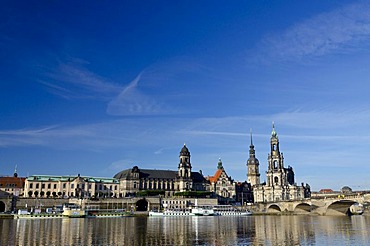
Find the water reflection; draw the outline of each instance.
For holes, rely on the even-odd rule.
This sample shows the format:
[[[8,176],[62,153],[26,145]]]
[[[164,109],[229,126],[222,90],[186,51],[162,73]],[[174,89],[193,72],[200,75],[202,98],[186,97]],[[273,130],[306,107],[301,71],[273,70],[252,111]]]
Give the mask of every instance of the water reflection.
[[[369,244],[369,233],[366,228],[370,226],[370,217],[362,216],[347,217],[343,216],[334,217],[324,216],[252,216],[248,217],[174,217],[157,218],[151,217],[106,218],[84,219],[34,219],[0,220],[0,230],[1,234],[0,245],[319,245],[323,244],[336,245],[360,244],[365,245]]]

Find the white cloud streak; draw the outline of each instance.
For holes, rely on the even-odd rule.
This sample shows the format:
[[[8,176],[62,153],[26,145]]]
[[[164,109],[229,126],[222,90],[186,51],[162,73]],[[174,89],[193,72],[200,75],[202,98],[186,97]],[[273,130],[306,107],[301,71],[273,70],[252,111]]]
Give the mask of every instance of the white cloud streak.
[[[139,82],[142,76],[142,72],[124,88],[120,94],[109,102],[107,108],[107,113],[111,115],[154,115],[165,113],[163,110],[163,106],[152,98],[142,93],[138,88]]]
[[[43,78],[38,80],[38,82],[46,86],[50,92],[67,99],[97,99],[106,101],[109,100],[117,94],[123,87],[104,78],[89,70],[82,66],[82,63],[87,63],[80,60],[75,59],[70,62],[62,62],[55,68],[43,73]]]
[[[370,5],[367,1],[354,4],[351,4],[327,13],[323,13],[312,18],[297,24],[291,27],[282,33],[272,34],[263,39],[258,48],[262,53],[257,55],[257,59],[263,62],[274,61],[296,61],[304,58],[321,56],[333,53],[345,53],[352,49],[356,49],[359,43],[368,43],[370,36]]]

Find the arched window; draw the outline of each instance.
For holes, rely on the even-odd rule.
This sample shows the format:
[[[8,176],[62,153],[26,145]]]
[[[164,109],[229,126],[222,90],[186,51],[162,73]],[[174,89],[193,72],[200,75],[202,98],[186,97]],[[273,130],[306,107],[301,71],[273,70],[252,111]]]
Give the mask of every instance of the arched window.
[[[279,178],[278,177],[274,177],[274,182],[277,183],[279,182]]]
[[[277,169],[278,167],[277,161],[276,159],[273,163],[274,169]]]

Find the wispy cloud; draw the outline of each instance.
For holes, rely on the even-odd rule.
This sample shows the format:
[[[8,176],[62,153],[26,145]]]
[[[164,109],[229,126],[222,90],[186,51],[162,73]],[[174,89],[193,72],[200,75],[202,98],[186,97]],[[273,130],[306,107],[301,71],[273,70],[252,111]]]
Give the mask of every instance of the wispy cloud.
[[[141,79],[143,73],[141,73],[125,87],[120,94],[108,103],[107,109],[107,113],[111,115],[154,115],[165,113],[164,106],[151,97],[146,95],[137,88]]]
[[[105,100],[105,101],[109,100],[122,90],[123,86],[113,82],[93,72],[85,67],[88,62],[78,59],[71,59],[70,61],[64,62],[59,62],[55,68],[48,68],[42,72],[42,78],[37,81],[46,86],[50,92],[67,99],[87,98],[94,99]]]
[[[359,43],[365,44],[369,42],[370,36],[370,4],[367,2],[359,2],[359,3],[347,5],[341,8],[315,16],[307,20],[290,27],[285,32],[272,34],[264,38],[259,45],[258,49],[261,53],[257,55],[257,59],[264,62],[271,61],[296,61],[303,58],[323,56],[327,54],[348,52],[352,49],[357,49]]]

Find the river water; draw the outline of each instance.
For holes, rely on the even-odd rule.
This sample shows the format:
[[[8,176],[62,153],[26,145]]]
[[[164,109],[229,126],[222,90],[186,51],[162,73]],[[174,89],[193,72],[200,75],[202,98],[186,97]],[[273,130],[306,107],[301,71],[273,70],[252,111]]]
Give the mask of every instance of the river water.
[[[370,216],[354,216],[350,217],[344,216],[261,216],[235,217],[193,217],[166,217],[162,218],[150,217],[97,218],[73,219],[60,218],[48,219],[36,219],[0,220],[0,228],[1,234],[0,245],[221,245],[329,245],[370,245]]]

